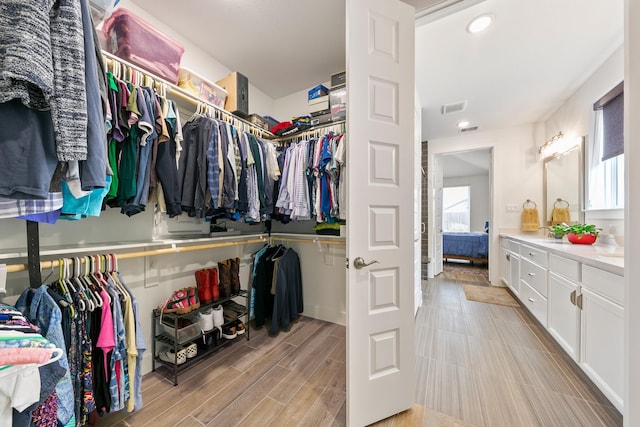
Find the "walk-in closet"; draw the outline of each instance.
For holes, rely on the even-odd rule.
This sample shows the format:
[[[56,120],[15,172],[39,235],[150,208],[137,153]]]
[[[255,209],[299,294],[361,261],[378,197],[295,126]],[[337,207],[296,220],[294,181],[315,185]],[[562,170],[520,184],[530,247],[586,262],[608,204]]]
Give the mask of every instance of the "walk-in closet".
[[[197,1],[182,5],[198,28],[189,28],[171,2],[67,0],[53,4],[50,17],[14,1],[0,0],[0,19],[23,15],[32,28],[0,31],[0,45],[17,47],[10,59],[0,61],[4,78],[0,79],[3,107],[18,127],[34,131],[32,139],[14,130],[0,133],[0,146],[29,141],[31,157],[9,150],[0,178],[0,351],[16,347],[21,357],[3,359],[0,374],[15,383],[15,393],[7,395],[0,425],[79,425],[227,425],[292,422],[355,425],[372,422],[409,408],[414,400],[411,379],[415,281],[412,197],[414,180],[413,10],[403,3],[330,0],[308,18],[331,33],[316,55],[299,35],[310,27],[302,21],[276,28],[268,20],[285,22],[298,13],[296,3],[281,1],[262,16],[218,1],[201,10]],[[260,47],[255,39],[244,55],[280,72],[280,86],[269,86],[249,60],[228,63],[228,50],[247,45],[240,35],[223,34],[207,41],[207,25],[238,29],[257,18],[283,44]],[[290,59],[292,50],[303,67],[283,70],[277,56]],[[176,419],[175,405],[192,407],[187,418]],[[232,23],[221,20],[215,10],[235,13]]]

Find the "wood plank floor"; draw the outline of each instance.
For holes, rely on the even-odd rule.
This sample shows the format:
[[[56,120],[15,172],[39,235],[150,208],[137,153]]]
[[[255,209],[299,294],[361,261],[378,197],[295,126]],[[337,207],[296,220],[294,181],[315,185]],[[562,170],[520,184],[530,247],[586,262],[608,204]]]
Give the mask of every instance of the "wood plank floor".
[[[411,410],[379,422],[375,426],[471,427],[570,426],[622,426],[622,417],[527,313],[524,309],[467,301],[459,280],[438,277],[423,283],[423,305],[416,318],[416,403]],[[178,387],[174,387],[161,370],[146,375],[143,380],[144,409],[132,414],[118,413],[104,416],[101,426],[346,426],[345,389],[345,330],[342,326],[303,317],[287,332],[270,338],[264,329],[251,332],[251,341],[242,340],[199,362],[181,374]]]

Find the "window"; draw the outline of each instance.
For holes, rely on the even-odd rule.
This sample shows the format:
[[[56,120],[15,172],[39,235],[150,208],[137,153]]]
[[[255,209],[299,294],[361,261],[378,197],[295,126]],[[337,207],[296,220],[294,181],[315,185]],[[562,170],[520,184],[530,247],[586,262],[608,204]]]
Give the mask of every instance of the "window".
[[[470,186],[461,186],[459,187],[447,187],[443,188],[443,231],[466,232],[470,231]]]
[[[587,196],[586,209],[596,210],[601,209],[622,209],[624,205],[624,165],[623,142],[623,106],[624,102],[622,88],[622,82],[594,104],[595,115],[593,135],[590,139],[587,151],[587,169],[588,173]]]

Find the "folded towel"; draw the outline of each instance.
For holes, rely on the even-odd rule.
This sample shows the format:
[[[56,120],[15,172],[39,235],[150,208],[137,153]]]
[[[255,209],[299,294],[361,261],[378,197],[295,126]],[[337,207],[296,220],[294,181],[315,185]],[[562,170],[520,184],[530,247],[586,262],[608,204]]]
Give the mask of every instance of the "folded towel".
[[[570,212],[568,207],[554,207],[551,214],[551,225],[557,225],[563,223],[563,222],[569,224],[571,220],[570,217]]]
[[[521,227],[522,231],[537,231],[540,225],[539,220],[539,216],[537,208],[523,208],[522,217],[522,223]]]

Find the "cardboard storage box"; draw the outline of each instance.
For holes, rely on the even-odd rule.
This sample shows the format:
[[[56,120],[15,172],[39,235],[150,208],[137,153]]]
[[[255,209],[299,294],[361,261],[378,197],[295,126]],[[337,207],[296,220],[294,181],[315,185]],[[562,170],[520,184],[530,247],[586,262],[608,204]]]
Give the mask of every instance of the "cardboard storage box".
[[[328,89],[323,85],[319,85],[315,87],[308,91],[308,101],[311,102],[311,101],[328,94]]]
[[[227,91],[227,96],[224,109],[228,111],[246,117],[249,113],[249,104],[248,100],[249,96],[248,82],[248,78],[236,71],[221,79],[215,83]]]
[[[271,127],[268,121],[264,119],[264,118],[257,114],[252,114],[248,116],[248,121],[260,128],[268,131]]]
[[[347,84],[346,83],[346,72],[345,71],[331,75],[331,80],[330,78],[331,84],[331,88],[336,87]]]
[[[324,114],[324,112],[328,112],[330,108],[329,99],[328,94],[323,96],[319,97],[309,101],[308,103],[309,107],[309,111],[311,115]]]
[[[181,45],[171,39],[131,12],[123,8],[119,8],[104,22],[103,31],[107,44],[107,50],[111,53],[173,84],[177,84],[180,64],[184,49]]]

